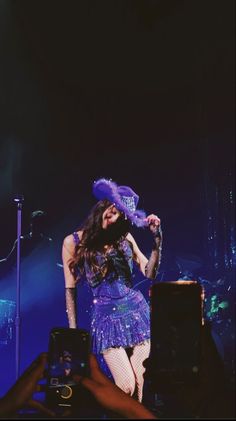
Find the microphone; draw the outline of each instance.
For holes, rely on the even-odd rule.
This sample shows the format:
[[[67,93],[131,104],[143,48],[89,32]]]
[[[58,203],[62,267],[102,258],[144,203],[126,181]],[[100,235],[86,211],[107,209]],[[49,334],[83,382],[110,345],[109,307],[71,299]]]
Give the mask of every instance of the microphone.
[[[17,193],[17,195],[16,193],[13,199],[13,201],[19,205],[23,203],[24,202],[24,198],[23,194],[21,194]]]

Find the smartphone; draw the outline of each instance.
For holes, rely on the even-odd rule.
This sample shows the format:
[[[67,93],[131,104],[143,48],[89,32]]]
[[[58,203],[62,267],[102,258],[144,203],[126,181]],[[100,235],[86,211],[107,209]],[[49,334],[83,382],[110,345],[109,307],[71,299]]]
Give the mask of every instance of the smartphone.
[[[90,336],[88,331],[81,329],[55,327],[50,331],[48,351],[48,363],[46,393],[46,403],[50,408],[57,409],[70,408],[77,404],[81,405],[83,400],[83,393],[81,389],[73,380],[73,375],[76,374],[83,376],[89,376],[89,370]]]
[[[170,392],[175,390],[182,385],[192,384],[197,382],[201,363],[201,343],[203,319],[203,291],[201,285],[194,281],[185,281],[180,280],[171,282],[160,282],[152,286],[150,290],[151,318],[151,349],[149,361],[149,378],[156,392]]]

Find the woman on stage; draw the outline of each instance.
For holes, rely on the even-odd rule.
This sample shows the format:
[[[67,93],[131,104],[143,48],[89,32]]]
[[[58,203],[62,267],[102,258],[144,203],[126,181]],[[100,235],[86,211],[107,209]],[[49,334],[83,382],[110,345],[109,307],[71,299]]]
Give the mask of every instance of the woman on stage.
[[[133,262],[135,261],[144,276],[154,280],[158,272],[161,254],[162,236],[159,218],[153,214],[146,217],[145,211],[136,210],[139,197],[129,186],[119,186],[112,180],[101,178],[93,183],[93,192],[98,201],[89,214],[86,220],[79,229],[66,237],[63,242],[62,253],[65,281],[66,309],[70,328],[77,328],[77,309],[76,284],[84,274],[93,292],[93,309],[91,327],[92,351],[95,355],[102,353],[117,386],[127,393],[136,397],[141,403],[143,394],[144,372],[143,361],[148,358],[150,351],[150,309],[141,292],[132,289],[132,276]],[[129,231],[132,223],[139,227],[149,227],[153,238],[153,246],[149,259],[141,252],[135,240]]]

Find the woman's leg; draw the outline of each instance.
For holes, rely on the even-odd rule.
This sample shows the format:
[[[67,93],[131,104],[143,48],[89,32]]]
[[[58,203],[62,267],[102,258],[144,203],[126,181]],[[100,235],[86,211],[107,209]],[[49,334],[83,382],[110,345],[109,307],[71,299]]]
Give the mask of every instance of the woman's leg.
[[[135,378],[133,370],[130,361],[126,352],[124,348],[112,348],[104,352],[103,356],[114,379],[116,385],[120,388],[126,393],[132,396],[135,390]]]
[[[150,353],[150,341],[148,341],[143,344],[139,344],[134,347],[133,350],[132,354],[130,358],[130,362],[132,366],[135,377],[137,388],[137,394],[139,402],[142,402],[143,392],[143,388],[144,380],[143,375],[146,369],[143,365],[144,360],[148,358]]]

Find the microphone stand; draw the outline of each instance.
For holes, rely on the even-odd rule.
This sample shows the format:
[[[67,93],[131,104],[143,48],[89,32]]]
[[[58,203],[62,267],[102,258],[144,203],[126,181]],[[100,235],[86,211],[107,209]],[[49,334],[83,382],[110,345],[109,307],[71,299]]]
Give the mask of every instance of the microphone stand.
[[[14,196],[14,201],[17,205],[17,268],[16,291],[16,317],[15,321],[16,331],[15,357],[16,369],[16,380],[18,379],[19,375],[20,350],[20,252],[21,230],[22,208],[22,206],[24,199],[23,195],[19,195]]]

